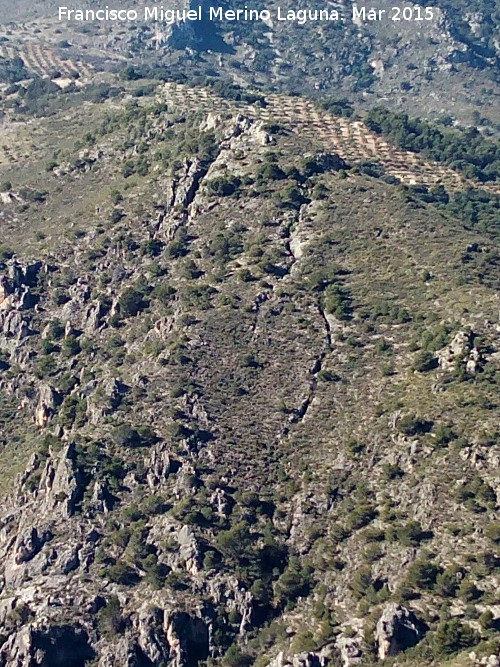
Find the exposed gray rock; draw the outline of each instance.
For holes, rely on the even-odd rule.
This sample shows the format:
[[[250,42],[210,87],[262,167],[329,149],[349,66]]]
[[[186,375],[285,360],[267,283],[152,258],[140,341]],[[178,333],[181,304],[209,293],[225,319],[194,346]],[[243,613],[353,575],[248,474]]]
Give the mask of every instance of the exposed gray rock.
[[[34,420],[37,426],[44,427],[48,424],[47,423],[54,415],[56,406],[60,404],[60,396],[53,388],[48,385],[41,385],[39,392],[38,403],[35,412]]]
[[[56,566],[60,573],[65,575],[75,570],[79,567],[80,563],[79,559],[78,552],[82,545],[78,545],[75,547],[66,549],[61,553],[59,555],[56,562]]]
[[[163,443],[154,448],[154,449],[146,463],[148,472],[147,475],[147,481],[150,487],[153,489],[165,482],[171,471],[171,462],[168,447]]]
[[[201,560],[201,555],[196,538],[192,530],[188,526],[184,526],[177,532],[177,538],[179,545],[179,554],[181,558],[185,563],[186,570],[192,574],[196,574],[199,572]]]
[[[101,321],[104,314],[101,302],[97,301],[96,303],[88,307],[84,315],[83,328],[86,333],[89,334],[93,333],[98,330],[101,325]]]
[[[106,514],[112,509],[114,503],[113,498],[109,492],[106,486],[100,481],[96,481],[94,485],[91,502],[91,506],[95,511]]]
[[[49,667],[81,667],[83,662],[94,658],[95,654],[90,645],[87,633],[82,628],[64,626],[36,627],[29,625],[16,632],[11,634],[1,648],[0,653],[0,667]]]
[[[0,307],[5,302],[8,297],[13,291],[13,286],[6,276],[2,275],[0,278]]]
[[[35,526],[30,528],[27,528],[19,533],[14,546],[15,563],[19,564],[27,562],[33,558],[41,549],[45,543],[49,541],[53,536],[51,532],[48,528],[38,530]]]
[[[459,331],[454,337],[449,345],[437,352],[437,357],[441,368],[448,370],[453,368],[456,361],[468,353],[471,348],[472,342],[472,336],[471,332]]]
[[[323,667],[329,663],[322,654],[311,652],[305,652],[293,655],[290,657],[286,657],[282,651],[266,667]]]
[[[337,153],[318,153],[310,158],[310,170],[319,173],[333,171],[338,171],[341,169],[346,169],[348,166],[344,159],[342,159]]]
[[[74,443],[69,443],[58,455],[49,457],[41,477],[39,488],[40,494],[43,498],[45,506],[51,511],[56,510],[68,518],[74,514],[76,506],[82,495],[83,491],[79,472],[75,462],[76,455]]]
[[[98,663],[99,667],[142,667],[145,663],[145,657],[138,645],[134,641],[127,638],[121,638],[114,647],[105,647]]]
[[[380,660],[384,660],[388,657],[396,655],[400,652],[417,644],[423,637],[427,629],[424,623],[418,620],[414,613],[406,608],[395,603],[390,603],[385,607],[381,617],[377,623],[375,635],[378,647],[378,656]]]
[[[186,667],[196,663],[197,661],[204,660],[209,656],[209,629],[205,621],[200,618],[193,616],[183,612],[175,612],[166,618],[165,624],[167,641],[171,649],[171,653],[172,667]]]
[[[337,647],[339,650],[341,658],[341,663],[342,667],[352,667],[361,664],[363,659],[362,652],[360,646],[360,640],[357,638],[352,638],[344,636],[340,636],[337,641]]]
[[[454,337],[449,345],[437,352],[437,356],[440,367],[445,370],[451,370],[455,367],[457,363],[463,363],[465,367],[465,371],[470,375],[474,375],[478,370],[481,360],[481,354],[477,348],[473,347],[474,335],[473,331],[459,331]]]
[[[175,194],[174,206],[180,209],[184,209],[192,203],[200,181],[206,172],[206,168],[202,167],[200,161],[196,159],[191,162],[186,160],[184,166],[184,172],[177,184]]]
[[[306,652],[294,655],[292,659],[292,663],[293,667],[322,667],[325,663],[323,659],[317,654],[312,652]]]
[[[228,497],[225,491],[221,488],[216,488],[212,494],[210,498],[210,503],[214,506],[217,513],[222,519],[230,514],[231,506]]]
[[[6,338],[14,339],[10,342],[17,344],[29,335],[29,329],[28,322],[23,316],[21,312],[15,310],[7,311],[9,310],[0,311],[0,330]],[[9,348],[8,342],[1,347]]]
[[[481,360],[481,356],[479,350],[473,347],[466,362],[466,372],[470,375],[474,375],[478,369],[479,363]]]
[[[13,259],[9,267],[9,276],[12,282],[13,289],[19,289],[23,286],[35,286],[37,281],[38,274],[43,265],[41,261],[21,264],[15,259]]]
[[[170,658],[170,648],[165,636],[165,631],[163,626],[164,618],[163,612],[158,608],[151,609],[150,603],[146,603],[139,611],[137,622],[138,630],[138,642],[142,651],[154,665],[164,663]]]

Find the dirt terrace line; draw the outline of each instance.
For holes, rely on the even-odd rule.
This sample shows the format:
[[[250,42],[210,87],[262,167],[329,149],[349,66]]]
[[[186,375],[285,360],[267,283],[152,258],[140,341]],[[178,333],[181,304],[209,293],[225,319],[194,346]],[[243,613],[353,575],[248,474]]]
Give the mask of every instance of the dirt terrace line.
[[[86,65],[80,62],[76,63],[69,59],[63,59],[56,53],[52,50],[43,47],[39,44],[34,43],[30,43],[20,50],[12,46],[0,46],[0,57],[8,58],[12,60],[16,57],[20,57],[29,72],[38,76],[48,77],[55,71],[59,71],[63,75],[70,75],[77,72],[82,76],[89,76],[93,73]]]
[[[163,98],[177,108],[185,110],[200,110],[206,112],[233,112],[238,111],[265,123],[277,123],[299,135],[310,139],[313,144],[321,144],[323,148],[336,152],[349,163],[368,161],[378,162],[383,166],[386,172],[406,184],[421,184],[430,186],[443,185],[453,189],[462,189],[467,186],[476,187],[495,194],[500,194],[500,185],[493,183],[485,184],[466,179],[448,166],[423,159],[416,153],[400,150],[369,130],[362,122],[334,116],[318,108],[310,101],[303,98],[272,94],[266,97],[267,106],[263,107],[227,100],[216,95],[206,88],[191,88],[182,84],[168,83],[163,86]]]

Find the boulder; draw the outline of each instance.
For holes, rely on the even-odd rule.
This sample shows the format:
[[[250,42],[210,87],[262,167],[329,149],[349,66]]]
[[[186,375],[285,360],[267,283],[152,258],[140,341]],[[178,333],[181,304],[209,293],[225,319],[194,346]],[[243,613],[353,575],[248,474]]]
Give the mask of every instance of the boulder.
[[[138,642],[142,651],[153,664],[166,664],[170,657],[170,648],[165,636],[165,632],[163,628],[164,615],[161,609],[157,608],[152,608],[149,602],[143,605],[139,612],[137,621],[138,631]]]
[[[317,654],[312,652],[306,652],[297,654],[292,657],[292,667],[321,667],[325,664],[323,659]]]
[[[76,505],[83,495],[83,487],[81,481],[81,477],[76,464],[76,453],[74,443],[71,443],[55,456],[50,456],[47,460],[39,485],[40,492],[43,496],[45,504],[48,510],[61,512],[64,517],[68,518],[75,513]]]
[[[392,603],[386,606],[376,626],[375,638],[378,646],[378,656],[380,660],[384,660],[388,657],[397,655],[400,652],[417,644],[423,637],[428,627],[423,622],[419,621],[412,611],[398,604]]]
[[[91,334],[98,330],[101,325],[101,321],[104,314],[104,310],[100,301],[97,301],[96,303],[89,306],[86,311],[84,316],[83,325],[83,329],[87,334]]]
[[[60,404],[60,397],[54,389],[48,385],[42,385],[39,391],[39,395],[37,407],[36,407],[34,420],[36,425],[44,428],[55,412],[55,408]]]
[[[177,538],[179,545],[179,556],[185,563],[186,570],[191,574],[198,574],[200,567],[201,555],[196,538],[192,530],[186,525],[181,528],[177,534]]]
[[[219,487],[215,489],[210,498],[210,502],[212,506],[214,506],[215,510],[219,517],[224,518],[230,514],[231,510],[231,500],[227,493],[221,488]]]
[[[167,618],[165,623],[166,631],[166,638],[171,650],[171,663],[172,667],[190,667],[197,664],[199,661],[206,660],[209,655],[209,629],[206,623],[200,618],[188,614],[184,612],[174,612]]]
[[[164,483],[167,479],[171,471],[171,461],[168,448],[164,443],[155,447],[149,458],[145,461],[147,468],[147,482],[151,489],[154,489]]]
[[[91,646],[86,631],[79,627],[59,626],[42,627],[26,626],[17,632],[11,634],[1,648],[0,653],[0,667],[32,667],[38,666],[63,667],[83,667],[85,663],[95,657],[95,653]]]
[[[354,637],[354,638],[342,636],[337,639],[337,647],[340,653],[342,667],[353,667],[362,663],[363,659],[362,651],[361,651],[359,638]]]
[[[75,547],[71,547],[66,549],[59,554],[57,558],[56,565],[57,569],[60,574],[66,575],[75,570],[79,567],[80,563],[79,559],[78,552],[82,545],[78,545]]]
[[[290,657],[285,657],[285,656],[282,650],[266,667],[323,667],[329,663],[325,656],[322,655],[322,653],[306,652],[295,654]]]
[[[107,486],[101,481],[97,480],[94,485],[90,506],[98,513],[107,514],[113,507],[116,500],[108,490]]]
[[[202,166],[200,161],[196,159],[191,162],[186,159],[184,166],[184,172],[176,185],[175,194],[174,206],[183,209],[187,208],[193,201],[197,191],[200,182],[206,172],[206,168]]]
[[[10,282],[6,276],[0,276],[0,306],[4,302],[13,291],[13,287]]]
[[[472,332],[459,331],[454,337],[449,345],[437,352],[437,356],[440,367],[446,370],[452,369],[456,361],[465,356],[470,351],[472,344]]]
[[[29,561],[39,552],[45,543],[52,539],[53,536],[49,529],[39,529],[33,526],[19,532],[14,548],[15,560],[16,564],[21,564]]]

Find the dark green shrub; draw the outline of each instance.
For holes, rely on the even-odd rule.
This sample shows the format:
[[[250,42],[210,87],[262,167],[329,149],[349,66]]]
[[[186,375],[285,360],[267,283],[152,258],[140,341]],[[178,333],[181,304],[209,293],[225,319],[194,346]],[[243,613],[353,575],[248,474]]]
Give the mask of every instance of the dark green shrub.
[[[423,560],[417,560],[409,568],[407,581],[409,585],[421,589],[428,590],[432,590],[436,582],[437,577],[441,570],[437,565],[429,561]]]
[[[127,316],[135,316],[149,305],[145,298],[144,293],[134,288],[130,287],[123,292],[119,299],[119,305],[122,313]]]
[[[492,487],[477,474],[473,479],[458,487],[455,493],[455,499],[459,502],[465,503],[466,506],[475,511],[484,511],[484,507],[478,503],[481,503],[492,508],[496,506],[496,494]],[[491,530],[488,526],[485,530],[485,534],[489,536],[488,532]]]
[[[97,615],[97,619],[99,628],[102,633],[107,636],[110,635],[112,636],[123,632],[124,626],[124,622],[121,613],[121,608],[119,600],[117,596],[111,596],[106,602],[105,606],[100,609]]]
[[[164,499],[159,496],[155,495],[149,495],[144,501],[141,506],[142,509],[146,515],[155,515],[162,514],[166,511],[167,507]]]
[[[113,432],[112,437],[114,441],[117,445],[131,448],[149,446],[157,442],[158,438],[152,428],[148,426],[133,428],[128,424],[123,424],[116,427]]]
[[[399,479],[404,476],[404,472],[401,467],[397,464],[388,464],[384,466],[383,472],[385,480],[390,480]]]
[[[289,605],[297,600],[298,597],[307,595],[310,589],[311,583],[311,578],[309,570],[301,566],[299,561],[291,558],[289,564],[276,583],[275,590],[280,605]]]
[[[154,288],[152,292],[152,297],[158,301],[165,306],[169,304],[172,300],[176,292],[175,288],[167,284],[163,283]]]
[[[365,449],[365,445],[362,443],[360,443],[356,440],[351,440],[346,443],[346,449],[349,456],[355,456],[362,453]]]
[[[357,570],[354,575],[351,582],[350,586],[356,598],[360,599],[365,595],[367,591],[373,584],[371,568],[368,565]]]
[[[279,180],[286,178],[284,171],[275,163],[267,162],[261,165],[257,171],[257,176],[259,180],[263,182]]]
[[[170,571],[169,567],[165,564],[156,564],[151,565],[148,569],[146,579],[151,586],[154,590],[158,590],[162,589],[165,585],[168,576]]]
[[[217,547],[223,555],[233,560],[238,560],[244,553],[251,543],[251,538],[247,526],[244,522],[240,522],[228,530],[220,532],[217,537],[216,542]]]
[[[158,256],[161,252],[164,244],[160,240],[156,239],[150,239],[144,243],[142,247],[143,253],[148,256],[152,258]]]
[[[433,639],[433,643],[435,651],[438,656],[445,656],[450,655],[471,647],[478,643],[479,638],[475,631],[468,625],[462,624],[460,620],[456,618],[451,618],[453,619],[441,621],[437,628]]]
[[[448,445],[452,440],[456,437],[452,427],[442,424],[438,424],[434,430],[434,441],[437,445],[444,446]]]
[[[456,596],[467,602],[471,602],[476,600],[481,597],[482,593],[476,586],[474,583],[467,579],[464,579],[461,583],[458,589]]]
[[[223,664],[227,667],[248,667],[252,664],[253,660],[248,654],[242,652],[242,650],[237,645],[233,645],[228,648],[226,653],[223,658]]]
[[[455,570],[448,569],[437,575],[434,587],[435,592],[443,597],[454,597],[459,585],[458,572]]]
[[[212,194],[223,197],[233,195],[237,191],[241,184],[241,180],[235,176],[230,177],[217,177],[208,182],[207,187]]]
[[[345,289],[337,283],[328,285],[324,290],[321,298],[323,307],[326,312],[330,314],[334,314],[338,319],[347,320],[351,318],[352,314],[352,299]]]
[[[127,586],[132,586],[138,583],[139,579],[137,572],[130,566],[122,562],[119,562],[114,565],[109,566],[102,571],[102,576],[108,579],[112,582]]]
[[[413,436],[428,433],[432,427],[432,423],[421,419],[413,415],[407,415],[398,420],[397,427],[400,432],[407,436]]]
[[[412,369],[419,372],[427,372],[433,369],[437,368],[438,364],[437,360],[431,352],[423,350],[416,356],[412,365]]]
[[[415,521],[411,521],[403,526],[396,528],[396,538],[405,546],[418,546],[422,541],[432,538],[432,532],[427,531],[423,531],[421,525]]]
[[[490,610],[486,610],[479,616],[478,620],[480,625],[482,629],[487,631],[496,628],[497,624],[495,618],[493,614]]]
[[[500,523],[490,523],[485,529],[484,534],[491,540],[496,544],[500,544]]]
[[[124,216],[124,212],[116,208],[114,208],[111,213],[110,217],[110,221],[114,224],[115,224],[121,221]]]
[[[372,505],[365,504],[357,507],[352,511],[347,520],[347,528],[350,530],[357,530],[365,526],[369,523],[376,517],[377,513],[375,509]]]
[[[68,335],[63,341],[61,347],[61,352],[64,357],[68,358],[76,355],[80,353],[81,347],[79,342],[75,335]]]

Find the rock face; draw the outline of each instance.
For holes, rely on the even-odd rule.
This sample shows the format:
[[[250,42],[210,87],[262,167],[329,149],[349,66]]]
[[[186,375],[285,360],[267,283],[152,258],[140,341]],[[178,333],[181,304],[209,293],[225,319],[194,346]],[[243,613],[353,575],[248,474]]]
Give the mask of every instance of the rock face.
[[[192,530],[188,526],[184,526],[177,532],[177,538],[179,545],[179,552],[181,559],[185,562],[186,570],[192,574],[198,574],[200,563],[200,554],[196,538]]]
[[[46,507],[52,511],[56,510],[65,517],[68,518],[74,514],[76,504],[81,497],[82,491],[79,475],[75,462],[75,448],[73,444],[68,444],[60,453],[57,457],[48,459],[40,481],[40,493],[43,497]]]
[[[39,531],[36,527],[32,527],[22,532],[20,532],[14,546],[15,560],[15,564],[21,564],[29,561],[37,554],[45,543],[50,540],[52,536],[49,530]]]
[[[284,653],[280,652],[273,661],[268,664],[268,667],[323,667],[329,663],[324,659],[326,658],[319,654],[311,652],[304,652],[294,655],[289,658],[285,657]]]
[[[12,292],[12,287],[6,276],[0,276],[0,306]]]
[[[148,471],[147,474],[147,479],[149,486],[153,489],[165,482],[169,475],[172,469],[168,446],[158,446],[153,451],[149,459],[146,463]]]
[[[194,667],[201,660],[207,660],[209,653],[209,629],[203,620],[189,615],[183,612],[176,612],[170,616],[167,622],[166,636],[172,651],[174,659],[172,663],[173,667]]]
[[[87,634],[83,629],[65,626],[55,626],[48,628],[36,628],[28,626],[18,633],[10,636],[2,647],[0,654],[0,667],[9,667],[13,666],[20,667],[84,667],[87,661],[94,658],[95,654],[89,643]]]
[[[363,657],[359,644],[359,639],[343,636],[338,639],[337,644],[341,657],[341,663],[342,667],[353,667],[362,663]]]
[[[142,651],[153,664],[161,664],[166,662],[170,657],[170,648],[166,638],[163,626],[163,615],[160,609],[148,610],[147,604],[140,610],[138,622],[139,636],[138,642]]]
[[[60,398],[56,392],[48,385],[42,385],[39,392],[39,397],[34,419],[37,426],[41,427],[45,427],[50,418],[53,416],[56,406],[60,404]]]
[[[457,360],[465,355],[470,351],[472,343],[472,337],[471,332],[459,331],[454,337],[450,344],[437,353],[440,366],[445,370],[453,368],[454,365]]]
[[[338,171],[341,169],[346,169],[348,165],[346,163],[337,153],[321,153],[314,156],[314,159],[308,164],[309,170],[315,173],[333,172]]]
[[[474,375],[478,370],[481,360],[481,355],[478,349],[474,345],[474,340],[475,334],[471,331],[459,331],[454,337],[449,345],[437,352],[437,356],[440,367],[444,370],[451,370],[458,364],[463,364],[467,375]]]
[[[417,644],[423,637],[427,629],[426,625],[417,619],[414,613],[406,608],[394,603],[386,606],[382,615],[377,623],[375,636],[378,647],[378,656],[380,660],[384,660],[388,657],[397,655],[400,652]]]

